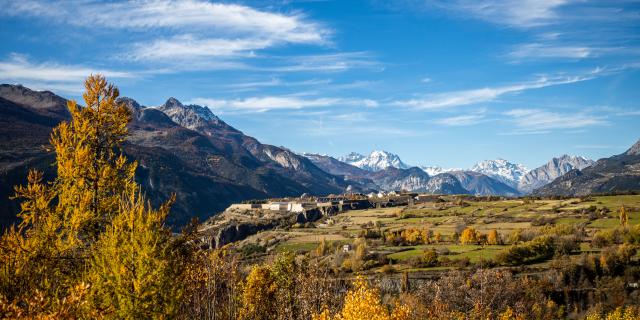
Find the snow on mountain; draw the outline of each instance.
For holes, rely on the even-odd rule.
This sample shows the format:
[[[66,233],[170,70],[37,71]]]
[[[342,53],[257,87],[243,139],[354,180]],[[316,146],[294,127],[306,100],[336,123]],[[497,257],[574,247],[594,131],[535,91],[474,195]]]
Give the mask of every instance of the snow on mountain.
[[[474,165],[471,169],[472,171],[481,173],[498,180],[514,188],[516,188],[521,178],[530,171],[524,165],[512,163],[503,159],[497,159],[495,160],[485,160]]]
[[[581,170],[595,163],[594,161],[580,156],[561,155],[560,157],[554,158],[544,165],[533,170],[524,175],[519,182],[518,188],[521,192],[528,193],[549,183],[568,172],[575,169]]]
[[[398,156],[386,151],[376,151],[371,152],[367,157],[353,152],[346,156],[340,158],[341,161],[369,171],[379,171],[391,167],[402,169],[406,169],[412,167],[402,162]]]
[[[462,169],[458,168],[443,168],[439,166],[420,166],[419,168],[426,172],[430,176],[434,176],[443,173],[453,172],[458,171],[462,171]]]
[[[352,152],[348,154],[349,155],[339,157],[337,158],[338,160],[349,164],[362,160],[365,156],[361,154],[354,152]]]

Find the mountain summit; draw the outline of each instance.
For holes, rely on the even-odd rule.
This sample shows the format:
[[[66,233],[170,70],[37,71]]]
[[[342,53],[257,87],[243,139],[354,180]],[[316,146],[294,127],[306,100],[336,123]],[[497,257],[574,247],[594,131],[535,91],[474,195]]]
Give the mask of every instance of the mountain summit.
[[[401,169],[407,169],[411,167],[402,161],[399,156],[389,152],[376,150],[371,152],[367,157],[353,152],[344,157],[339,158],[341,161],[368,171],[380,171],[391,167]]]
[[[557,178],[575,169],[581,170],[595,163],[593,160],[587,159],[581,156],[563,155],[559,157],[555,157],[544,165],[532,170],[522,177],[518,184],[518,190],[524,193],[529,193],[536,189],[541,187],[551,182]]]
[[[529,170],[524,165],[512,163],[504,159],[497,159],[495,160],[485,160],[474,165],[471,169],[471,171],[482,173],[488,176],[496,179],[514,188],[517,187],[519,181]]]
[[[211,123],[219,125],[223,123],[218,117],[213,114],[209,108],[196,105],[184,105],[178,100],[172,97],[163,104],[155,108],[165,113],[168,116],[175,122],[186,128],[195,130]],[[226,127],[229,127],[225,124]]]
[[[607,158],[603,158],[583,169],[575,169],[570,171],[554,180],[550,183],[534,191],[535,195],[555,195],[580,196],[598,193],[610,193],[640,191],[640,142],[637,142],[624,153]]]
[[[635,156],[640,155],[640,138],[634,145],[625,152],[625,154],[631,156]]]

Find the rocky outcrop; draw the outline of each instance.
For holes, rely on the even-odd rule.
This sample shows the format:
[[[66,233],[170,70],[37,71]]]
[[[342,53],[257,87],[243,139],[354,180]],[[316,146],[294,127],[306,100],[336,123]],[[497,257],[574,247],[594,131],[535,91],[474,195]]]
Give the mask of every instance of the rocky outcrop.
[[[580,196],[592,194],[613,193],[640,191],[640,154],[638,153],[639,141],[624,153],[607,158],[600,159],[592,165],[581,170],[576,169],[572,170],[543,187],[534,191],[533,194],[538,195],[555,195]]]
[[[554,158],[544,165],[529,172],[520,179],[518,186],[519,191],[526,194],[547,184],[570,171],[575,170],[573,169],[581,170],[595,163],[594,161],[578,156],[562,155],[562,156]]]
[[[227,244],[243,240],[250,236],[262,231],[269,230],[279,227],[288,227],[298,223],[304,223],[316,221],[323,217],[323,213],[319,208],[314,208],[300,213],[285,211],[259,210],[245,210],[229,209],[202,224],[198,230],[202,236],[202,241],[204,245],[210,248],[219,248]]]

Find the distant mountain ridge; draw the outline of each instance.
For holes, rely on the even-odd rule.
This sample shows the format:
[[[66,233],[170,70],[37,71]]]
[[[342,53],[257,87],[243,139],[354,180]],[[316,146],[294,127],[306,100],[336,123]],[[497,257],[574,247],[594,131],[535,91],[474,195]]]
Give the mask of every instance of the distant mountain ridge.
[[[623,192],[640,191],[640,140],[639,140],[624,153],[607,158],[600,159],[593,164],[583,169],[574,169],[557,178],[550,183],[534,191],[533,195],[553,195],[580,196],[598,193],[616,193]]]
[[[581,170],[592,165],[596,162],[580,156],[571,156],[566,154],[559,157],[555,157],[544,165],[530,171],[521,178],[518,184],[518,190],[524,193],[529,193],[549,183],[570,171],[576,169]]]
[[[504,159],[486,160],[477,163],[471,169],[445,168],[437,166],[419,166],[430,177],[446,173],[453,175],[469,193],[477,195],[494,195],[517,196],[531,193],[532,191],[545,185],[573,169],[583,169],[593,164],[593,161],[580,156],[564,155],[550,159],[548,163],[529,171],[524,165],[513,163]],[[374,151],[368,156],[353,152],[337,159],[325,156],[334,160],[333,168],[316,163],[321,168],[333,174],[341,175],[346,172],[334,169],[340,164],[348,165],[351,171],[351,176],[363,177],[368,175],[361,170],[355,175],[352,169],[356,168],[370,172],[384,171],[388,168],[407,169],[413,168],[401,160],[399,156],[385,151]],[[414,173],[414,182],[410,184],[404,183],[405,187],[413,186],[414,190],[417,190],[419,177]],[[394,184],[388,182],[381,185],[388,187]],[[638,152],[640,147],[636,147],[633,152]]]

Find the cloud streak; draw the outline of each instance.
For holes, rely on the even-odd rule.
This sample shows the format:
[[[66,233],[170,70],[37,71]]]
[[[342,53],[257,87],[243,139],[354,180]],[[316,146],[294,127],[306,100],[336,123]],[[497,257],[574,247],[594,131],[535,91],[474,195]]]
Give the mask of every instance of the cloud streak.
[[[528,28],[551,24],[557,20],[559,16],[557,12],[558,8],[570,2],[567,0],[548,0],[544,1],[536,0],[459,0],[451,1],[431,0],[426,2],[429,5],[462,14],[469,15],[473,17],[493,23],[511,26],[521,28]]]
[[[438,124],[446,126],[454,126],[452,127],[461,126],[467,126],[477,124],[483,122],[485,119],[485,114],[472,114],[462,115],[450,117],[439,119],[435,121]]]
[[[519,133],[536,133],[545,132],[558,129],[576,129],[593,126],[609,124],[604,118],[586,114],[574,113],[566,114],[548,111],[540,109],[513,109],[504,114],[510,118],[510,122],[520,129]]]
[[[454,91],[440,93],[430,94],[422,98],[396,101],[392,102],[393,105],[412,108],[422,110],[435,110],[444,109],[493,101],[503,95],[512,94],[534,89],[538,89],[553,86],[574,83],[593,79],[600,70],[597,70],[585,75],[564,77],[541,77],[534,81],[495,87],[488,87],[477,89]]]
[[[126,72],[107,69],[95,68],[79,65],[64,65],[50,62],[38,63],[34,63],[30,61],[24,56],[16,54],[12,54],[6,59],[0,61],[0,80],[8,82],[20,83],[40,89],[57,90],[70,93],[78,93],[83,91],[82,83],[89,74],[101,74],[109,78],[123,79],[124,78],[137,78],[136,74],[130,72]]]
[[[377,106],[377,101],[366,99],[342,98],[328,98],[324,97],[316,98],[307,98],[288,95],[286,96],[274,96],[250,97],[239,99],[229,99],[193,98],[188,103],[203,105],[215,110],[241,111],[248,112],[264,112],[274,110],[316,108],[342,106],[354,106],[373,107]]]
[[[100,27],[113,30],[128,30],[146,36],[152,40],[133,43],[131,51],[120,56],[133,61],[171,62],[178,58],[182,62],[193,59],[217,58],[224,57],[241,58],[254,55],[253,51],[289,44],[328,45],[331,30],[315,22],[309,21],[303,14],[297,13],[286,14],[263,11],[242,5],[195,0],[156,0],[120,2],[86,1],[77,2],[72,5],[64,1],[41,1],[37,0],[9,1],[1,1],[4,15],[39,17],[57,23],[65,23],[85,28]]]
[[[59,19],[64,22],[90,28],[97,26],[114,29],[145,30],[153,29],[215,31],[216,33],[233,34],[243,33],[277,39],[287,42],[300,43],[313,43],[324,42],[329,31],[318,24],[307,21],[302,14],[292,14],[288,15],[257,10],[247,6],[198,0],[183,0],[179,1],[165,0],[132,1],[122,2],[82,1],[71,5],[64,1],[50,1],[25,0],[21,1],[2,1],[5,15],[33,16]]]

